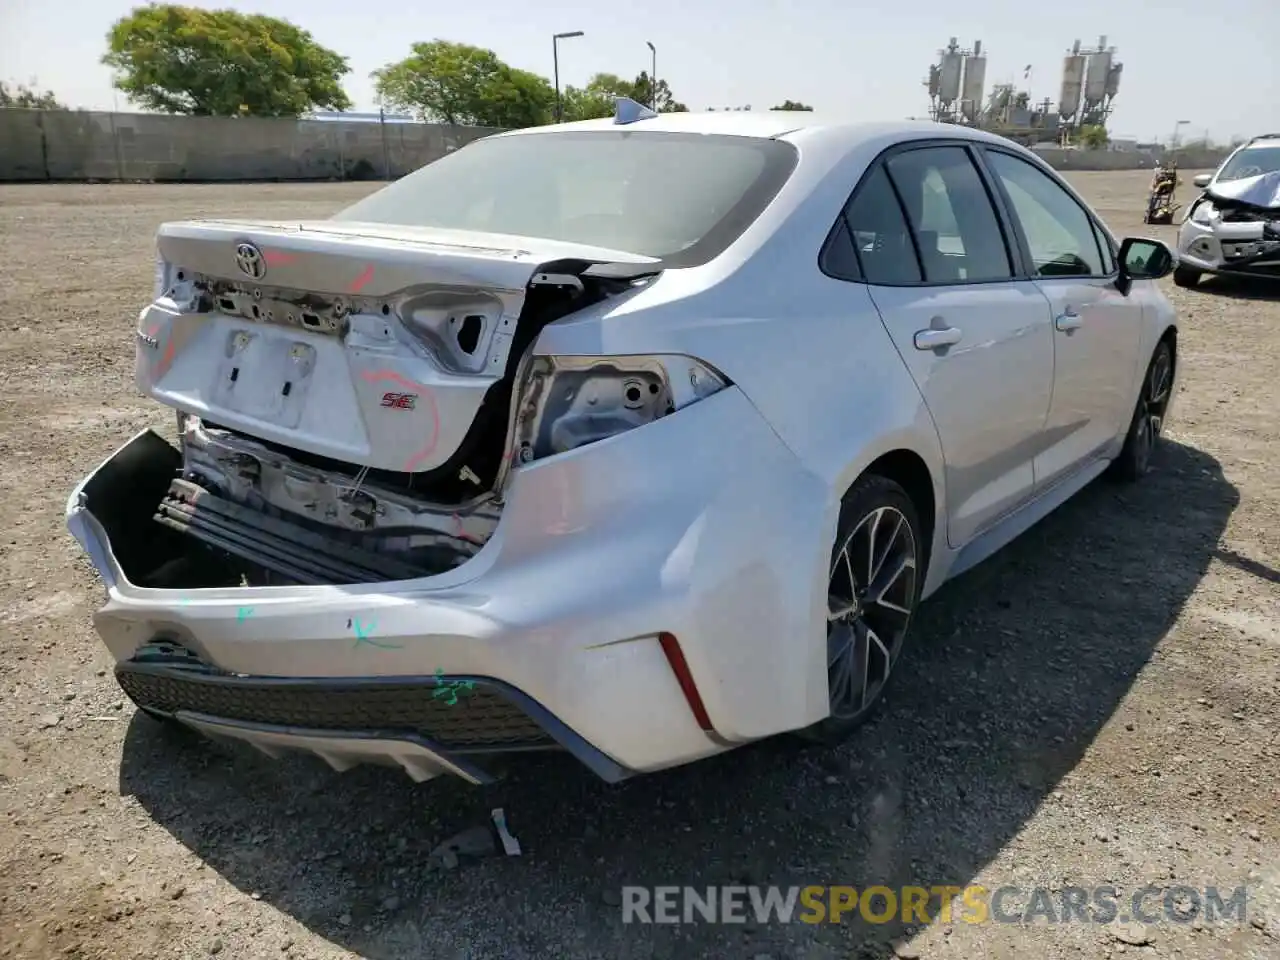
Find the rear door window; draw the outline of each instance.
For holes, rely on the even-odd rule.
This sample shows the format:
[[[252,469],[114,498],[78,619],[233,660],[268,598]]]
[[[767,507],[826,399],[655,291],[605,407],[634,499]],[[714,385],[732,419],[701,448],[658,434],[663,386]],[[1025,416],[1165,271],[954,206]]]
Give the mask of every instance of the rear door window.
[[[925,280],[931,283],[958,283],[1012,279],[1013,273],[1009,253],[992,200],[967,149],[960,145],[915,148],[889,158],[887,169],[900,197],[917,246]]]
[[[845,209],[845,219],[865,280],[870,283],[895,285],[921,282],[922,274],[914,246],[893,187],[882,165],[877,165],[864,179]]]

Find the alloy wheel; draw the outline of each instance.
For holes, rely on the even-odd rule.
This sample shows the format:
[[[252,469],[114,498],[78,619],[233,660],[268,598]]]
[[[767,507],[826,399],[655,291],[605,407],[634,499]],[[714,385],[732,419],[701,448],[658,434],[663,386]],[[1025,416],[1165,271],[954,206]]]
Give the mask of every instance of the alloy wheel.
[[[840,719],[855,718],[875,702],[888,679],[904,641],[917,596],[916,587],[918,548],[911,524],[901,511],[891,506],[881,506],[864,515],[835,554],[829,581],[827,631],[829,689],[831,716]]]
[[[1142,470],[1146,469],[1162,429],[1165,411],[1169,402],[1172,377],[1172,359],[1167,348],[1162,346],[1154,357],[1145,379],[1136,423],[1135,448],[1136,459]]]

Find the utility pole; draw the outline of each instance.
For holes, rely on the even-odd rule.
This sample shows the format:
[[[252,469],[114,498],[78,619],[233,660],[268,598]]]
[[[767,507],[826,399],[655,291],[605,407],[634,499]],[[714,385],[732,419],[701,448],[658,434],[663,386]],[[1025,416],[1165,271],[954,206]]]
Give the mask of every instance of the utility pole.
[[[1178,120],[1175,124],[1174,131],[1171,140],[1171,148],[1176,150],[1179,145],[1179,132],[1182,126],[1187,125],[1192,121],[1188,120]]]
[[[559,80],[558,65],[558,44],[559,40],[584,36],[583,30],[558,33],[553,35],[553,65],[556,102],[556,123],[562,122],[562,100]]]
[[[647,40],[646,43],[651,52],[651,71],[650,75],[651,91],[651,108],[654,112],[658,112],[657,91],[656,56],[656,49],[654,44]]]

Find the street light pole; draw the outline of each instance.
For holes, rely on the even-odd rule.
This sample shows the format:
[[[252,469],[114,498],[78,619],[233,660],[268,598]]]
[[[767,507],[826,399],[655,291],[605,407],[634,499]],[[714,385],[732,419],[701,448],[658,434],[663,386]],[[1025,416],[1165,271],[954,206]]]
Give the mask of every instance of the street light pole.
[[[1179,135],[1181,127],[1190,123],[1192,121],[1186,120],[1180,120],[1175,123],[1173,135],[1171,142],[1171,147],[1176,150],[1179,145]]]
[[[650,78],[651,88],[651,109],[657,112],[658,108],[657,101],[656,49],[651,41],[645,41],[651,52],[651,74]]]
[[[562,122],[562,102],[558,70],[558,40],[584,36],[584,31],[571,31],[553,34],[553,65],[556,101],[556,123]]]

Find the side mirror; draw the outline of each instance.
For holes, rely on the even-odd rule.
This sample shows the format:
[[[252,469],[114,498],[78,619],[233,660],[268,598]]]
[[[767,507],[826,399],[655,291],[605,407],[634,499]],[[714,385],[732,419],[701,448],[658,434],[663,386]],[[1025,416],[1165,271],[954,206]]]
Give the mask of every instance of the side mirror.
[[[1168,246],[1159,240],[1129,237],[1122,242],[1118,255],[1119,267],[1119,277],[1117,285],[1123,294],[1128,292],[1134,279],[1157,280],[1169,275],[1175,269],[1176,261]]]
[[[1212,178],[1212,174],[1199,174],[1194,176],[1192,182],[1195,187],[1202,189],[1207,187]]]

